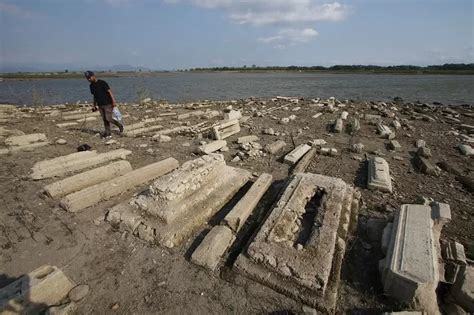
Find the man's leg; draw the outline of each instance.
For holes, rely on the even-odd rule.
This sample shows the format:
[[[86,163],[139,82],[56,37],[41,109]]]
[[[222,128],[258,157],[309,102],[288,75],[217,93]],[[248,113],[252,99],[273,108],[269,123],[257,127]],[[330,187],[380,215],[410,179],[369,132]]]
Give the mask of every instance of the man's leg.
[[[104,106],[100,106],[100,111],[104,122],[105,132],[104,136],[106,137],[111,135],[110,123],[112,120],[112,106],[110,105],[106,105]]]
[[[118,121],[114,119],[112,119],[112,123],[118,127],[121,134],[123,132],[124,128],[122,124]]]

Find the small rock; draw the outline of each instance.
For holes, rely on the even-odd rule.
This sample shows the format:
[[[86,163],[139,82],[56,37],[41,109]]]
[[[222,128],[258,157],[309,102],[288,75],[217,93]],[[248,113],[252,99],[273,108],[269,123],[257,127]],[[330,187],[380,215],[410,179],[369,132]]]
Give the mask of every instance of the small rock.
[[[172,140],[171,137],[164,135],[160,135],[159,137],[155,138],[155,142],[156,141],[160,143],[170,142]]]
[[[111,140],[107,140],[109,141],[105,142],[106,145],[110,145],[118,143],[117,142],[117,141],[113,139]]]
[[[145,148],[149,145],[147,144],[140,144],[139,147],[141,148]]]
[[[232,162],[237,162],[241,161],[241,159],[238,155],[234,157],[231,161]]]
[[[113,304],[110,308],[113,310],[118,310],[119,309],[119,305],[120,304],[117,303]]]
[[[185,142],[181,144],[183,145],[181,146],[186,147],[190,147],[190,143],[189,142]]]
[[[58,139],[56,142],[57,144],[62,145],[67,144],[67,141],[64,139]]]

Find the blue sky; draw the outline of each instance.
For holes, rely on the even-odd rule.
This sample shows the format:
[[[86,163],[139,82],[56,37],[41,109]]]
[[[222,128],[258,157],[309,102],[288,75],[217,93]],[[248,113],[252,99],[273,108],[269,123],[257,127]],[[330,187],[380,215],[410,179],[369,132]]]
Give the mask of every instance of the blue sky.
[[[257,65],[302,65],[375,64],[383,65],[404,64],[420,65],[465,62],[474,63],[474,0],[238,0],[4,0],[0,0],[0,60],[2,65],[21,64],[78,68],[127,64],[155,69],[182,69],[194,67]]]

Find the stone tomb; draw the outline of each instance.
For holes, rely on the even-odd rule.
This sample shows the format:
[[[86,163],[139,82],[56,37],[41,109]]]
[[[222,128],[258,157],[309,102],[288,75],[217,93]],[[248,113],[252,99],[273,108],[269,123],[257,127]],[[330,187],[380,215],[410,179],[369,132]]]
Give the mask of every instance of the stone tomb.
[[[359,205],[360,193],[340,179],[326,176],[307,173],[297,173],[289,178],[288,182],[279,199],[260,229],[245,251],[239,255],[235,265],[237,271],[254,279],[282,293],[324,312],[332,312],[335,308],[341,265],[345,250],[345,243],[351,222],[356,218]]]
[[[450,221],[451,217],[449,204],[439,203],[433,203],[430,205],[406,204],[402,206],[395,216],[395,220],[389,232],[390,238],[387,255],[379,264],[385,293],[401,301],[409,303],[415,303],[417,308],[425,311],[429,314],[438,314],[438,307],[435,293],[439,279],[439,272],[440,246],[439,241],[441,230],[444,224]]]
[[[143,239],[171,248],[179,245],[223,207],[245,184],[251,176],[248,171],[227,166],[222,155],[212,154],[186,162],[176,170],[158,179],[150,185],[148,191],[133,198],[128,202],[117,205],[109,211],[106,219],[113,224],[117,224]]]

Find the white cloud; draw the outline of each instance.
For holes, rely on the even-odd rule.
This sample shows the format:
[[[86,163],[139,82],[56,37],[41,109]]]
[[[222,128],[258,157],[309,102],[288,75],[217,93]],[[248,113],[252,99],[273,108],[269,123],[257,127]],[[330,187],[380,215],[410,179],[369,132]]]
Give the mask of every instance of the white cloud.
[[[257,39],[260,42],[270,44],[275,44],[275,47],[281,49],[285,48],[288,46],[292,46],[299,43],[304,43],[308,42],[318,36],[319,34],[317,31],[311,28],[306,28],[302,29],[283,29],[279,31],[276,35]]]
[[[31,12],[22,8],[16,4],[12,4],[3,2],[0,2],[0,13],[4,13],[10,15],[22,17],[26,17],[26,18],[34,16],[35,15]]]
[[[338,2],[324,3],[318,0],[163,0],[168,3],[190,3],[204,8],[215,9],[222,9],[228,12],[230,19],[239,24],[262,25],[306,23],[320,21],[339,21],[345,19],[349,12],[349,7]]]

